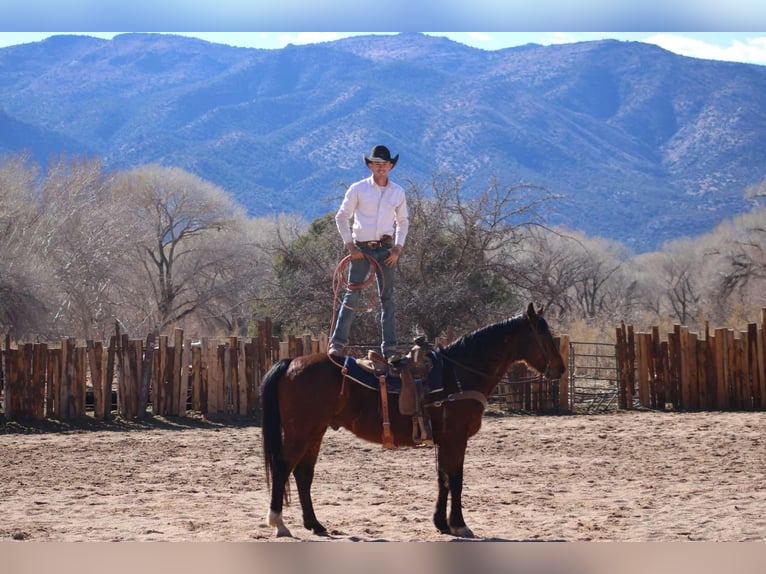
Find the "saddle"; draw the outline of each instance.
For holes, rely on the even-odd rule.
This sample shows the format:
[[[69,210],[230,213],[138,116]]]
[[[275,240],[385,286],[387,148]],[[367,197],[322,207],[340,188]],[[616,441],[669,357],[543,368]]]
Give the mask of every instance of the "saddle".
[[[416,446],[433,445],[433,437],[430,419],[424,408],[425,399],[429,392],[439,390],[441,380],[439,364],[431,345],[422,337],[415,340],[413,347],[406,355],[394,361],[388,362],[382,355],[370,350],[365,358],[357,359],[347,356],[344,365],[345,374],[362,385],[378,389],[381,397],[383,420],[383,447],[393,448],[393,438],[391,434],[388,408],[389,396],[398,394],[398,410],[403,415],[412,416],[413,428],[412,438]],[[429,385],[429,379],[435,384]]]

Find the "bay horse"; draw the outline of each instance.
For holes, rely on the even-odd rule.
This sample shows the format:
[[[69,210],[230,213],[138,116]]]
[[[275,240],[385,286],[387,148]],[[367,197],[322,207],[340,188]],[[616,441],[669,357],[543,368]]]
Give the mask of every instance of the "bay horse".
[[[289,503],[289,475],[294,476],[302,509],[303,526],[317,535],[327,535],[327,530],[316,518],[311,495],[311,488],[321,443],[327,429],[343,427],[371,443],[382,443],[381,393],[346,379],[340,365],[328,354],[316,353],[276,362],[264,377],[261,390],[263,451],[267,483],[272,488],[267,522],[277,537],[292,536],[282,519],[283,504]],[[537,311],[531,302],[525,313],[476,330],[435,351],[442,359],[441,391],[427,395],[425,407],[433,423],[433,441],[436,449],[438,488],[433,522],[440,533],[469,538],[475,536],[465,523],[462,512],[463,467],[468,439],[479,431],[487,399],[514,362],[522,361],[549,378],[557,379],[565,372],[565,365],[541,309]],[[395,447],[413,446],[412,417],[399,414],[395,401],[390,401],[389,421]],[[449,518],[446,513],[449,495],[451,499]]]

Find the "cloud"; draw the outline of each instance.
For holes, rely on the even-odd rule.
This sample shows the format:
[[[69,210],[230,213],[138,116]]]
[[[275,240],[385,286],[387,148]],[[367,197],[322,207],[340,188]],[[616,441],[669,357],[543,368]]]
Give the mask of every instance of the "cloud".
[[[280,44],[283,47],[289,44],[309,44],[333,41],[337,40],[343,37],[343,34],[336,32],[292,32],[281,34],[279,38]]]
[[[729,45],[720,45],[689,37],[672,34],[657,34],[643,40],[646,42],[655,44],[669,51],[682,55],[696,58],[762,64],[766,64],[766,36],[759,36],[747,38],[743,41],[737,40],[731,40]]]
[[[545,40],[541,42],[545,45],[560,44],[564,44],[573,43],[579,41],[578,39],[571,35],[565,32],[552,32],[550,36]]]
[[[485,32],[466,32],[467,36],[476,41],[481,42],[492,42],[492,36]]]

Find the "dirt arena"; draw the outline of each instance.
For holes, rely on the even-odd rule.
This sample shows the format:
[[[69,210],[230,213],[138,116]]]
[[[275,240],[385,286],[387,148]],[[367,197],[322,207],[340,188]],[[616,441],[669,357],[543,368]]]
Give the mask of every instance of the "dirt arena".
[[[742,542],[766,540],[766,413],[680,413],[622,412],[589,416],[487,416],[480,432],[469,443],[465,468],[464,512],[467,523],[479,540],[502,541]],[[268,500],[261,457],[259,426],[192,419],[154,419],[144,423],[93,423],[87,428],[63,428],[52,423],[30,427],[9,422],[0,428],[0,509],[0,541],[139,541],[230,542],[274,540],[265,522]],[[437,533],[431,521],[435,498],[435,449],[429,448],[384,451],[380,446],[359,441],[345,430],[327,432],[313,488],[316,513],[331,535],[318,538],[302,528],[297,495],[284,518],[294,537],[279,541],[448,541],[451,537]]]

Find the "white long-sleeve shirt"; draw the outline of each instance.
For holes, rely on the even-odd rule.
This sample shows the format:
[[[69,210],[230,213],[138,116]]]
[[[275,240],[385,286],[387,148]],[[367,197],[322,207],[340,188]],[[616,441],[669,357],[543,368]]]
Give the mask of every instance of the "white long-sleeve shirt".
[[[404,245],[409,227],[409,219],[405,192],[402,187],[390,180],[385,187],[377,186],[371,176],[351,185],[347,190],[335,218],[336,224],[345,245],[353,241],[378,241],[384,234],[394,237],[394,245]]]

